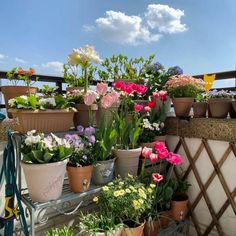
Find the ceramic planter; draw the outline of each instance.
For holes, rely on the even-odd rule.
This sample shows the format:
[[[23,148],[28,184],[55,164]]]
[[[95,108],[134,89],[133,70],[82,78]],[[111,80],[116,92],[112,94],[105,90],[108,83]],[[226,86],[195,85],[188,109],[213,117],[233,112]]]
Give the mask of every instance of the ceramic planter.
[[[141,149],[141,147],[136,149],[131,149],[127,150],[119,149],[114,150],[114,155],[117,157],[115,170],[116,176],[119,175],[123,178],[124,177],[125,177],[129,174],[134,175],[132,176],[137,176],[139,161],[139,157],[141,154],[142,147]]]
[[[109,182],[114,178],[115,160],[117,158],[114,158],[110,160],[100,161],[96,162],[93,166],[94,168],[93,170],[92,181],[94,184],[103,185],[107,184]]]
[[[146,222],[145,222],[140,225],[136,227],[132,228],[124,228],[122,231],[121,236],[142,236],[144,228]]]
[[[84,127],[88,127],[90,126],[89,115],[89,106],[88,106],[84,104],[76,104],[75,107],[77,110],[74,115],[74,126],[77,127],[78,125],[82,125]],[[92,125],[91,123],[92,127],[96,119],[96,113],[98,109],[98,106],[95,104],[94,103],[91,107],[91,117]]]
[[[61,196],[64,178],[66,170],[66,167],[68,160],[64,160],[59,162],[43,164],[29,164],[22,161],[21,163],[24,173],[28,189],[31,200],[37,202],[45,202],[58,199]]]
[[[206,117],[207,107],[207,103],[205,102],[194,102],[193,104],[193,108],[194,118],[202,118]]]
[[[3,94],[8,116],[9,118],[13,118],[12,114],[8,111],[10,108],[9,104],[8,106],[8,101],[12,98],[24,95],[32,94],[36,94],[37,93],[37,89],[36,87],[20,86],[1,86],[1,91]]]
[[[229,98],[211,98],[208,100],[209,110],[212,118],[227,118],[228,114],[229,110],[230,112],[231,103],[231,99]]]
[[[189,116],[189,113],[191,109],[192,105],[194,101],[194,98],[188,97],[184,97],[182,98],[172,98],[172,100],[176,116],[179,117],[185,117]]]
[[[185,194],[179,194],[174,196],[171,202],[171,214],[172,218],[176,221],[181,221],[185,220],[188,210],[188,196]]]
[[[68,131],[73,125],[73,118],[74,112],[69,110],[70,109],[50,110],[52,109],[44,110],[33,110],[9,109],[13,116],[13,118],[17,118],[18,120],[18,124],[19,124],[15,129],[15,130],[20,132],[21,133],[27,133],[27,131],[32,130],[36,130],[43,133],[58,132]]]
[[[90,189],[90,185],[93,168],[92,164],[88,166],[80,167],[67,166],[68,177],[69,179],[70,188],[72,192],[85,192],[89,190]]]

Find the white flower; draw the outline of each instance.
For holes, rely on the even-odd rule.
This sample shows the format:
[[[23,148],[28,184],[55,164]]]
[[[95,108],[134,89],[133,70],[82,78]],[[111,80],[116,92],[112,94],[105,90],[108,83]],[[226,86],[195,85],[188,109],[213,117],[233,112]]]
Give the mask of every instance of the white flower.
[[[21,95],[20,98],[22,98],[26,100],[29,98],[25,95]]]
[[[54,108],[56,105],[55,99],[51,97],[52,98],[41,98],[39,101],[39,105],[42,106],[48,104],[52,105]]]
[[[25,143],[27,146],[31,146],[33,144],[39,143],[41,140],[41,136],[39,135],[35,135],[37,136],[27,136],[26,140],[25,138]]]
[[[36,130],[32,130],[27,132],[27,136],[30,136],[36,133]]]
[[[8,100],[8,105],[9,103],[10,107],[14,107],[15,105],[16,100],[13,98]]]
[[[160,124],[161,128],[164,128],[165,124],[163,122]]]

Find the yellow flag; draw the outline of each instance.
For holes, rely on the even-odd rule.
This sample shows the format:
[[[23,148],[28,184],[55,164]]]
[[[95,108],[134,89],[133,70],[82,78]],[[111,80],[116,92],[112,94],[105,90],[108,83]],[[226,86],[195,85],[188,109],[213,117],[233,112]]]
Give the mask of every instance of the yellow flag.
[[[213,84],[214,80],[215,82],[216,74],[209,75],[205,74],[203,77],[203,78],[205,82],[205,87],[206,91],[208,91],[212,88]]]

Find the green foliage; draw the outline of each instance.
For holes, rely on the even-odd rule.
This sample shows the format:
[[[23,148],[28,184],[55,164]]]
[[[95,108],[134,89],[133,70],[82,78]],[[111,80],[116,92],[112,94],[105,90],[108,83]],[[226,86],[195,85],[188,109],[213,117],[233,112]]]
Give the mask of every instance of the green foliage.
[[[66,140],[58,138],[58,137],[52,134],[46,137],[42,134],[38,133],[34,130],[27,132],[26,138],[24,139],[21,147],[21,151],[23,155],[23,161],[30,163],[40,164],[56,162],[64,160],[68,158],[72,155],[72,149],[70,145]]]
[[[179,178],[177,179],[172,179],[172,186],[174,190],[175,193],[185,193],[189,190],[188,189],[191,185],[187,180],[183,180]]]
[[[198,94],[202,92],[201,88],[200,87],[193,84],[188,84],[188,85],[176,87],[168,89],[168,93],[171,98],[187,97],[191,97],[195,98]]]
[[[56,95],[57,93],[58,88],[57,86],[53,87],[50,86],[46,84],[45,85],[44,83],[43,88],[39,89],[39,92],[43,94],[44,96],[51,97]]]
[[[45,233],[45,236],[72,236],[76,235],[74,233],[74,229],[72,227],[68,227],[64,226],[65,227],[58,229],[60,228],[55,228],[51,229]]]
[[[106,69],[104,70],[98,70],[98,74],[101,80],[105,80],[112,79],[116,80],[125,79],[123,80],[129,79],[134,80],[137,82],[143,82],[143,79],[145,79],[147,66],[151,64],[152,61],[155,56],[154,55],[150,55],[148,59],[144,59],[143,57],[129,59],[127,56],[120,54],[118,55],[114,55],[111,57],[104,60],[101,65]]]
[[[207,94],[205,93],[201,93],[197,95],[196,100],[198,102],[206,102],[208,98],[207,99]]]
[[[83,215],[85,214],[81,213],[80,218],[80,222],[79,226],[81,231],[80,232],[82,233],[93,234],[101,232],[110,233],[108,232],[112,233],[112,231],[116,230],[122,227],[122,224],[117,224],[116,225],[114,216],[111,211],[110,213],[98,215],[97,213]]]
[[[100,118],[99,127],[95,134],[96,140],[97,140],[95,144],[94,149],[95,158],[97,161],[101,161],[108,160],[112,158],[112,152],[113,148],[116,144],[118,135],[116,129],[113,129],[112,125],[108,126],[107,125],[105,117]]]

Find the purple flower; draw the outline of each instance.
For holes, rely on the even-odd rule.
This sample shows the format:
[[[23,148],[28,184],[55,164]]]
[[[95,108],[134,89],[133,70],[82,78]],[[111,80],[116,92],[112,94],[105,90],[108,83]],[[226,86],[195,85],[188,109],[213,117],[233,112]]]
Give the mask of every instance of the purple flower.
[[[172,76],[175,75],[182,75],[183,74],[183,70],[178,66],[172,66],[174,67],[170,67],[167,72],[169,74]]]
[[[88,140],[90,143],[94,143],[95,141],[95,136],[93,135],[89,136],[88,135]]]
[[[160,72],[164,70],[164,67],[161,63],[157,62],[153,64],[152,64],[147,67],[147,72],[155,74],[160,74]]]
[[[80,134],[83,133],[84,129],[84,127],[80,125],[78,125],[77,128],[77,130]]]
[[[95,133],[95,129],[94,128],[90,126],[90,127],[85,128],[84,133],[86,136],[90,136]]]

